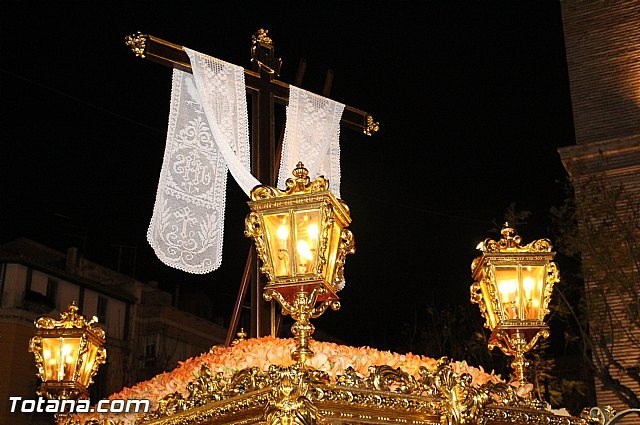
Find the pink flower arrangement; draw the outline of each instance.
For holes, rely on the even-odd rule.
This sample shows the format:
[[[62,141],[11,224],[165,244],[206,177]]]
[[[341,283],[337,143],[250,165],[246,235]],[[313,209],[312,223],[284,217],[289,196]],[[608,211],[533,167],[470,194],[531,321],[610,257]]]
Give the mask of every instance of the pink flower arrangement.
[[[222,372],[225,377],[230,377],[237,371],[251,367],[258,367],[265,372],[270,365],[288,366],[294,363],[290,355],[295,347],[295,341],[291,339],[282,339],[270,337],[244,340],[233,347],[214,347],[210,352],[181,362],[173,371],[160,374],[148,380],[109,396],[109,400],[147,399],[151,401],[151,410],[156,410],[158,401],[167,395],[176,392],[188,397],[187,384],[198,377],[198,373],[203,365],[208,366],[212,373]],[[366,347],[353,347],[325,342],[312,341],[310,347],[316,353],[308,363],[309,367],[325,372],[334,380],[350,366],[362,377],[369,376],[369,366],[387,365],[419,378],[419,368],[435,369],[436,359],[409,353],[399,354]],[[498,375],[486,373],[481,367],[477,368],[469,365],[463,361],[452,362],[452,368],[458,375],[466,373],[472,376],[472,385],[481,385],[488,382],[504,382]],[[82,424],[91,419],[103,420],[108,418],[125,425],[133,424],[140,414],[127,414],[109,415],[92,413],[76,415],[74,420]]]

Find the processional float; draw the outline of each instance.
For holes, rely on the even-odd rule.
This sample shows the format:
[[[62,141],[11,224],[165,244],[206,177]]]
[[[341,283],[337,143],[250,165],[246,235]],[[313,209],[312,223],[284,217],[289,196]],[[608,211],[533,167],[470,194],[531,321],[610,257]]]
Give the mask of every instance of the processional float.
[[[611,412],[596,409],[579,418],[555,413],[529,392],[524,379],[524,352],[548,332],[543,322],[551,290],[558,277],[549,242],[543,239],[522,247],[515,231],[506,225],[501,240],[481,243],[482,254],[473,264],[472,302],[478,303],[492,333],[490,344],[515,357],[513,383],[462,362],[443,358],[437,360],[410,354],[400,354],[314,341],[312,320],[330,308],[338,309],[346,255],[354,252],[354,237],[347,228],[351,220],[348,206],[329,191],[327,180],[322,177],[311,180],[303,163],[298,164],[284,191],[275,187],[275,153],[273,133],[273,103],[286,103],[288,86],[274,78],[282,62],[274,57],[272,42],[262,29],[253,39],[252,57],[256,67],[254,71],[245,71],[248,92],[258,96],[254,101],[253,144],[252,172],[259,180],[270,182],[251,191],[250,211],[245,222],[245,235],[252,238],[262,266],[249,257],[236,307],[242,302],[250,277],[263,273],[267,281],[251,290],[267,300],[276,300],[294,320],[293,339],[281,339],[266,335],[257,316],[251,338],[227,342],[196,358],[186,360],[175,369],[112,395],[111,399],[151,399],[152,412],[122,414],[88,414],[59,417],[60,425],[169,425],[258,424],[279,425],[352,424],[452,425],[473,424],[522,424],[573,425],[604,424],[611,420]],[[126,40],[136,55],[189,72],[191,67],[182,47],[154,37],[137,33]],[[341,124],[370,135],[379,127],[369,114],[347,106]],[[237,307],[229,334],[237,327]],[[252,295],[252,308],[260,304]]]

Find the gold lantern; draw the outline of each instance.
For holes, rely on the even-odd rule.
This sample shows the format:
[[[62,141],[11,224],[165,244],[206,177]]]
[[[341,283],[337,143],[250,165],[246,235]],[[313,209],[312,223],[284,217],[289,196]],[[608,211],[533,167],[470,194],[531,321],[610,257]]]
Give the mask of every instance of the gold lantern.
[[[502,237],[499,241],[487,239],[476,247],[482,251],[482,255],[473,260],[472,267],[472,275],[475,281],[471,287],[471,302],[478,304],[487,328],[492,331],[488,346],[490,350],[498,346],[505,354],[515,357],[511,365],[514,371],[513,379],[522,386],[526,383],[525,374],[526,361],[523,355],[536,344],[538,339],[548,337],[549,329],[544,320],[547,313],[554,284],[559,281],[559,274],[556,264],[551,260],[556,256],[548,239],[536,240],[524,246],[520,244],[521,238],[506,222],[501,231]]]
[[[34,353],[38,376],[42,381],[38,394],[53,399],[70,399],[88,396],[87,388],[92,383],[92,379],[101,364],[105,363],[106,355],[104,330],[96,325],[96,316],[89,321],[77,313],[78,308],[74,302],[61,314],[60,321],[47,317],[41,317],[35,321],[36,334],[30,341],[29,351]]]
[[[263,294],[265,300],[275,299],[281,304],[284,314],[290,314],[296,322],[291,329],[297,341],[297,347],[293,354],[294,358],[303,362],[313,355],[307,344],[314,329],[308,319],[320,316],[329,306],[336,310],[341,306],[337,294],[344,286],[343,269],[346,255],[355,251],[352,233],[346,228],[351,221],[348,207],[328,190],[328,180],[321,176],[311,182],[307,170],[300,161],[293,173],[294,177],[287,180],[287,189],[283,191],[269,186],[258,186],[251,191],[250,212],[245,221],[245,235],[254,239],[257,251],[262,261],[261,271],[266,275],[268,281]]]

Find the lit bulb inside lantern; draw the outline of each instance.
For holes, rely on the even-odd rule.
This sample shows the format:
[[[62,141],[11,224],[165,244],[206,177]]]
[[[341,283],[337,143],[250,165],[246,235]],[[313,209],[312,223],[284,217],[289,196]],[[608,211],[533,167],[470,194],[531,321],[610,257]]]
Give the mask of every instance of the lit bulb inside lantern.
[[[286,241],[288,238],[289,234],[289,230],[288,226],[282,225],[280,225],[277,230],[277,236],[279,240]]]
[[[44,351],[43,349],[43,355],[44,359],[50,359],[51,357],[51,351],[49,349],[45,349]]]
[[[529,277],[528,277],[523,280],[523,285],[525,292],[527,298],[530,298],[533,290],[535,286],[535,282],[533,278]]]
[[[58,362],[55,358],[49,357],[49,358],[45,360],[45,374],[46,378],[45,380],[55,379],[57,375],[57,370]]]
[[[307,231],[309,238],[313,240],[317,239],[319,234],[319,230],[317,224],[312,224],[308,226]]]
[[[504,280],[499,283],[499,291],[504,301],[505,300],[509,300],[513,294],[515,294],[517,287],[516,281],[514,280]]]
[[[310,261],[313,259],[313,254],[306,240],[299,240],[297,244],[297,250],[300,257]]]
[[[289,245],[288,241],[290,234],[290,229],[288,225],[288,220],[286,215],[280,215],[279,217],[270,219],[269,224],[275,227],[271,232],[275,231],[275,240],[273,243],[272,248],[275,252],[275,258],[273,258],[273,263],[276,275],[281,276],[289,273]]]
[[[508,318],[513,319],[517,317],[517,310],[515,296],[517,289],[517,285],[516,281],[512,279],[507,279],[509,280],[504,280],[499,283],[498,288],[503,303],[505,307],[504,310],[508,317]]]
[[[64,344],[62,350],[62,354],[65,356],[69,355],[71,353],[72,349],[70,345],[68,344]]]

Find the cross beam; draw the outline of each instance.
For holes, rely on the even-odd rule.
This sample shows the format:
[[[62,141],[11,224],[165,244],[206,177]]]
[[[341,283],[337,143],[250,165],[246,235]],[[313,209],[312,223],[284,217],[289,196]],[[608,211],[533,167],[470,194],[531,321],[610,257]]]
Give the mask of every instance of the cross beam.
[[[288,105],[290,85],[274,78],[279,72],[281,60],[274,57],[272,40],[267,36],[267,31],[262,29],[253,38],[252,56],[253,70],[244,69],[246,90],[253,97],[252,108],[251,172],[261,183],[275,186],[278,166],[277,149],[274,133],[274,103]],[[270,334],[276,336],[275,306],[272,301],[270,311],[262,298],[264,279],[261,274],[255,250],[251,249],[246,265],[226,341],[226,346],[230,343],[238,324],[241,307],[250,282],[251,286],[251,323],[250,334],[252,338]],[[135,55],[169,67],[176,68],[186,72],[192,72],[189,58],[182,46],[148,35],[138,33],[126,37],[125,41],[131,48]],[[369,113],[346,105],[342,115],[341,124],[348,128],[359,131],[371,137],[380,128]]]
[[[170,67],[174,67],[186,72],[192,73],[190,61],[182,46],[167,41],[151,35],[138,33],[126,37],[126,44],[130,46],[136,56]],[[362,132],[366,135],[370,136],[379,130],[379,123],[374,121],[373,116],[364,111],[347,105],[344,109],[341,124],[348,128]],[[287,105],[289,94],[289,84],[272,78],[269,82],[267,89],[274,95],[274,101],[279,104]],[[245,69],[245,80],[248,94],[257,94],[261,83],[261,78],[259,72]]]

